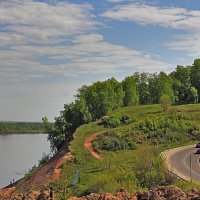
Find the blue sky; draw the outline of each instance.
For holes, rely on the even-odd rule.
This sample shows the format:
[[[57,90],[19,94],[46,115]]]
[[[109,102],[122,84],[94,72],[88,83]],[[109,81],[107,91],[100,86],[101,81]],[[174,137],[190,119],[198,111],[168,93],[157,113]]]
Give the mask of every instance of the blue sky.
[[[35,121],[40,121],[42,117],[46,116],[52,121],[62,109],[64,104],[72,101],[77,89],[84,84],[90,84],[98,80],[104,80],[111,77],[121,80],[125,77],[137,71],[156,72],[162,71],[170,72],[179,64],[185,65],[192,64],[194,59],[200,57],[200,2],[195,0],[167,0],[163,1],[151,0],[93,0],[89,1],[79,0],[70,1],[42,0],[9,0],[0,2],[0,107],[0,120]]]

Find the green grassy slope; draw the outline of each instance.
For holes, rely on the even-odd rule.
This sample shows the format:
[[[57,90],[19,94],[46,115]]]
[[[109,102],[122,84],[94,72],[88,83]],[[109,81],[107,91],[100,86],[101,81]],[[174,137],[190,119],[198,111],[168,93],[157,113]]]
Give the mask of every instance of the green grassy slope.
[[[61,200],[74,194],[79,196],[93,192],[101,193],[102,192],[110,192],[114,193],[118,188],[124,188],[133,193],[139,190],[146,190],[154,186],[158,185],[177,184],[175,181],[165,174],[165,166],[164,161],[159,157],[160,152],[166,149],[195,142],[200,139],[200,104],[190,105],[183,105],[172,107],[169,112],[163,112],[160,105],[154,105],[136,106],[121,108],[110,113],[107,115],[112,116],[123,115],[128,114],[132,120],[131,123],[121,125],[114,128],[106,128],[100,124],[101,120],[82,126],[76,131],[75,135],[70,147],[72,154],[74,154],[74,161],[63,166],[63,170],[62,177],[57,181],[52,184],[55,191],[60,195]],[[102,153],[104,158],[103,160],[99,160],[93,157],[84,147],[84,141],[92,134],[99,132],[103,135],[104,133],[110,131],[114,132],[121,137],[127,133],[132,133],[134,137],[139,138],[139,140],[135,142],[136,150],[130,150],[126,149],[118,151],[103,151]],[[187,183],[179,183],[178,184],[187,190],[189,187]],[[74,186],[75,180],[78,175],[80,171],[80,179],[78,184]],[[194,187],[194,185],[190,185],[190,187]]]

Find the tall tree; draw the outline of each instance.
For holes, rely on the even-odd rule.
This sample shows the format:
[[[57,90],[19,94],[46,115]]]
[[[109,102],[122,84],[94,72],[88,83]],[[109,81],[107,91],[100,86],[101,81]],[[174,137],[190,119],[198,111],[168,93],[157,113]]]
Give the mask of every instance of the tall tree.
[[[45,129],[45,130],[48,134],[48,139],[50,143],[51,149],[54,152],[58,151],[62,146],[69,133],[67,129],[67,123],[64,118],[62,112],[61,112],[59,117],[55,117],[55,121],[53,127],[51,127],[50,123],[49,123],[47,118],[45,116],[43,119],[42,118]]]
[[[110,111],[117,108],[121,107],[123,104],[124,93],[122,89],[122,85],[116,79],[112,78],[108,80],[101,82],[100,81],[96,82],[90,86],[84,86],[78,90],[79,94],[77,96],[79,99],[80,97],[84,99],[88,108],[88,110],[91,115],[93,120],[95,120],[105,115]]]
[[[135,74],[134,72],[134,74],[136,81],[136,85],[139,98],[139,103],[142,104],[149,104],[151,103],[151,99],[149,87],[149,78],[150,74],[148,73],[143,72],[141,73],[136,72]]]
[[[178,65],[174,72],[173,71],[170,75],[173,79],[173,86],[172,86],[174,91],[175,97],[175,101],[181,103],[187,103],[191,102],[191,94],[190,89],[191,91],[191,86],[190,77],[191,71],[189,66],[187,67],[182,66]]]
[[[192,86],[196,88],[198,92],[198,96],[200,96],[200,59],[196,59],[191,67],[191,82]]]
[[[65,104],[64,107],[63,113],[62,113],[64,117],[65,121],[66,123],[67,121],[67,131],[71,133],[73,133],[76,129],[77,128],[81,125],[89,122],[92,120],[91,115],[89,112],[85,102],[84,99],[81,98],[77,100],[76,101],[69,104]]]
[[[198,92],[196,88],[192,87],[190,89],[190,102],[193,103],[197,103],[198,101]]]
[[[124,101],[124,106],[128,106],[137,104],[138,102],[138,95],[136,91],[136,80],[134,76],[129,76],[131,77],[126,77],[122,83],[124,92],[125,92]]]
[[[172,85],[173,81],[172,78],[165,73],[163,72],[158,73],[160,74],[153,74],[150,76],[149,83],[150,93],[151,95],[152,103],[159,103],[160,97],[163,95],[168,95],[173,103],[174,99],[174,93],[172,89]]]

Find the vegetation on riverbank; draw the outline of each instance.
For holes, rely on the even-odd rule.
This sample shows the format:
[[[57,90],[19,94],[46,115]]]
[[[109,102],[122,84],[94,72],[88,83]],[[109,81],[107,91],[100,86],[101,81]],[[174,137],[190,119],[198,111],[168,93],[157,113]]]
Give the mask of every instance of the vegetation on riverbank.
[[[166,172],[165,164],[160,155],[161,152],[169,148],[194,143],[199,137],[200,126],[198,125],[200,121],[200,104],[185,105],[175,106],[165,113],[160,105],[139,105],[123,108],[110,112],[107,116],[115,116],[126,115],[134,118],[134,120],[126,124],[120,124],[116,127],[105,127],[102,123],[105,119],[103,118],[97,121],[81,126],[77,131],[71,144],[70,149],[75,158],[71,162],[63,166],[62,177],[51,185],[60,198],[64,199],[72,195],[82,196],[93,192],[100,193],[110,192],[115,193],[119,188],[123,188],[132,193],[139,191],[145,191],[155,186],[162,185],[177,185],[185,191],[191,184],[183,181],[177,181]],[[99,160],[93,157],[84,147],[84,143],[87,138],[94,133],[100,133],[98,137],[94,140],[94,146],[98,146],[97,150],[103,154],[103,160]],[[134,148],[127,148],[123,141],[129,141],[130,138],[116,141],[117,136],[126,138],[127,135],[134,138]],[[199,184],[192,184],[193,187],[199,188]],[[106,143],[103,136],[105,134],[107,138]],[[118,144],[121,145],[122,148],[118,148]]]
[[[45,131],[44,132],[44,127],[42,123],[36,122],[0,122],[0,134],[12,134],[21,133],[19,134],[24,133],[44,133]]]
[[[165,166],[163,159],[159,156],[162,150],[200,140],[200,105],[195,103],[200,102],[199,96],[200,94],[199,82],[200,78],[200,59],[196,59],[190,67],[179,66],[171,73],[167,75],[163,72],[151,74],[149,73],[136,73],[120,82],[112,78],[102,82],[99,81],[89,86],[84,85],[78,91],[75,102],[64,105],[64,110],[60,112],[60,116],[55,119],[54,127],[50,125],[47,118],[42,119],[53,151],[57,151],[66,140],[71,142],[72,138],[72,134],[76,131],[75,137],[71,144],[70,149],[74,157],[71,163],[63,166],[63,172],[62,177],[51,185],[57,193],[60,198],[64,199],[73,194],[80,196],[93,192],[115,192],[120,188],[125,188],[132,193],[138,190],[145,190],[149,189],[153,186],[162,185],[176,184],[174,179],[166,173]],[[93,142],[93,148],[97,151],[103,153],[104,161],[95,159],[84,147],[84,143],[87,138],[94,133],[98,133],[97,137]]]
[[[50,142],[53,151],[59,150],[66,139],[70,140],[72,135],[77,128],[82,125],[99,119],[114,110],[123,107],[135,105],[148,105],[161,103],[164,111],[168,111],[172,104],[176,105],[183,104],[196,103],[200,102],[200,89],[199,85],[200,75],[200,59],[196,59],[191,66],[177,66],[175,70],[169,74],[163,72],[157,73],[146,73],[144,72],[140,73],[136,72],[131,76],[125,78],[122,82],[118,82],[115,78],[112,78],[102,82],[98,81],[88,86],[84,85],[80,88],[79,88],[74,102],[64,105],[64,110],[60,112],[60,116],[56,117],[55,120],[54,126],[49,125],[47,117],[43,118],[44,125],[46,130],[49,134],[48,138]],[[126,123],[126,119],[121,120],[114,117],[108,120],[115,126],[121,123]]]

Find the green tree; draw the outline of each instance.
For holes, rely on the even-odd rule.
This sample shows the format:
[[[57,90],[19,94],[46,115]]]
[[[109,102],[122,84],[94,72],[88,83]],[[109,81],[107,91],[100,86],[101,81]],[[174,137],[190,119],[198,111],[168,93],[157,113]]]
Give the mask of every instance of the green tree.
[[[129,106],[134,105],[138,103],[138,95],[136,91],[136,81],[134,76],[130,76],[132,77],[126,77],[123,81],[122,83],[124,92],[125,92],[124,101],[124,106]]]
[[[67,131],[71,133],[73,133],[79,126],[83,124],[88,123],[92,120],[91,115],[89,112],[85,102],[83,99],[78,99],[80,100],[76,100],[76,101],[69,104],[65,104],[64,107],[63,115],[65,120],[66,123],[67,121]]]
[[[146,72],[140,73],[137,72],[135,73],[134,74],[136,81],[136,85],[139,98],[139,103],[142,104],[150,104],[151,102],[151,97],[149,87],[149,78],[150,74],[148,73],[144,73]]]
[[[196,59],[191,67],[191,82],[192,86],[196,88],[198,92],[198,96],[200,96],[200,59]]]
[[[90,86],[84,86],[78,90],[79,94],[78,92],[77,98],[81,98],[80,97],[84,99],[88,108],[88,110],[92,117],[92,121],[100,118],[110,111],[117,108],[121,107],[123,104],[124,93],[122,89],[122,84],[117,81],[113,78],[110,79],[102,82],[99,82],[101,81],[96,82]]]
[[[175,101],[181,103],[190,103],[191,101],[191,94],[190,89],[191,91],[191,85],[190,78],[191,70],[189,66],[188,67],[180,66],[181,65],[177,66],[176,70],[170,74],[173,80],[173,86],[172,86],[174,91],[175,97]]]
[[[60,116],[55,118],[55,121],[53,127],[51,125],[46,117],[43,118],[43,122],[45,129],[48,134],[48,140],[50,141],[50,145],[53,152],[55,152],[59,150],[65,141],[71,141],[72,137],[72,135],[79,126],[83,124],[88,123],[91,121],[91,117],[90,113],[89,113],[84,101],[84,100],[79,99],[81,100],[77,100],[73,103],[67,104],[64,105],[64,110],[60,112]]]
[[[112,78],[109,80],[111,85],[112,85],[112,87],[114,90],[114,96],[112,97],[114,104],[112,108],[112,109],[116,109],[123,106],[123,100],[125,93],[124,94],[122,83],[119,83],[116,79]]]
[[[49,123],[47,118],[45,116],[43,119],[42,118],[46,133],[48,133],[48,140],[49,140],[52,152],[55,152],[59,150],[63,144],[65,140],[66,139],[68,134],[67,127],[67,123],[66,123],[62,113],[61,111],[61,115],[59,117],[55,117],[55,121],[53,127],[50,127],[50,123]]]
[[[169,109],[171,105],[171,100],[169,96],[167,95],[163,95],[160,97],[160,101],[161,107],[162,107],[164,112],[166,112],[168,109],[169,111]]]
[[[197,103],[198,101],[198,92],[196,88],[192,87],[190,89],[190,97],[191,103]]]
[[[149,85],[150,92],[152,101],[152,103],[159,103],[160,101],[160,97],[165,94],[169,96],[172,102],[174,101],[174,93],[172,88],[173,80],[172,78],[165,73],[163,72],[161,72],[158,74],[155,73],[150,76]]]

